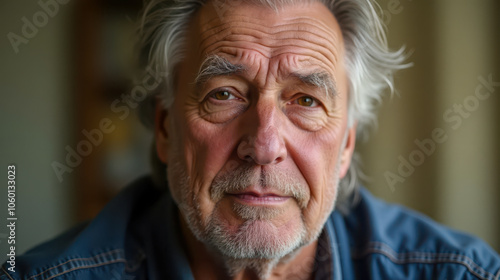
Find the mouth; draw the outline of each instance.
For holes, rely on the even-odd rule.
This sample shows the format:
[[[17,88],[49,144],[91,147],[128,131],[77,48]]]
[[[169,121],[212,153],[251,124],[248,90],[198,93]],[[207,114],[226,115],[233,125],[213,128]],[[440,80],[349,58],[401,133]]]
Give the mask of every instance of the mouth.
[[[261,193],[250,191],[251,192],[230,193],[226,193],[237,201],[244,204],[256,206],[259,205],[279,205],[284,203],[290,199],[290,196],[284,196],[273,193]]]

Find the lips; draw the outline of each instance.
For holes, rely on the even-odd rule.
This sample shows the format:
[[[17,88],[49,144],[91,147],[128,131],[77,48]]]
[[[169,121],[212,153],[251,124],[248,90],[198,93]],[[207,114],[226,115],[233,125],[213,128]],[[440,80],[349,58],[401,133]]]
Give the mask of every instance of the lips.
[[[264,193],[252,191],[244,191],[237,193],[229,193],[227,194],[242,202],[249,204],[279,204],[286,201],[291,197],[268,192]]]

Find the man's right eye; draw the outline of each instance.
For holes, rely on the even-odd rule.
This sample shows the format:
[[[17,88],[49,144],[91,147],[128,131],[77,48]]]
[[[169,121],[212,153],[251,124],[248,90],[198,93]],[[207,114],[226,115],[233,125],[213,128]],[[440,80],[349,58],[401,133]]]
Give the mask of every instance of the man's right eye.
[[[243,112],[244,112],[248,105],[248,103],[244,96],[242,96],[236,88],[219,87],[213,89],[205,95],[204,100],[200,104],[200,116],[206,120],[213,123],[224,123],[233,119]]]
[[[236,97],[228,91],[226,90],[219,90],[209,95],[213,98],[217,100],[227,100],[236,99]]]

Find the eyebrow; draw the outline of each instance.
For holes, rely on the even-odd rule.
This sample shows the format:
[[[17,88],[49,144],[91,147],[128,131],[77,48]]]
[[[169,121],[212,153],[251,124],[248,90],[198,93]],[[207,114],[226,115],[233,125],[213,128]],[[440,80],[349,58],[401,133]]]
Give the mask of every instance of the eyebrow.
[[[309,74],[291,73],[291,76],[298,79],[303,83],[313,87],[322,88],[327,95],[327,97],[334,97],[338,93],[335,81],[331,77],[328,73],[322,71],[320,72],[314,72]]]
[[[202,64],[195,80],[195,84],[199,87],[213,77],[233,75],[246,71],[247,69],[243,64],[234,64],[230,62],[225,58],[218,55],[211,55],[206,58]],[[292,73],[288,76],[299,80],[307,85],[323,89],[329,99],[330,98],[334,97],[337,93],[336,83],[327,72],[321,71],[307,74],[303,74],[295,72]]]
[[[195,80],[196,85],[199,86],[203,84],[210,79],[214,77],[221,76],[226,76],[236,74],[246,70],[246,66],[239,64],[235,64],[231,63],[223,57],[216,55],[209,55],[204,61],[201,66],[197,76]]]

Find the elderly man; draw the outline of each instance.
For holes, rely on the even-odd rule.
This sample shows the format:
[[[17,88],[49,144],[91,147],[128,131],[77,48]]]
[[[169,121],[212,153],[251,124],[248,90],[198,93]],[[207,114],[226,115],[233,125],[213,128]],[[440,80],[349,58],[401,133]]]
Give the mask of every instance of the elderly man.
[[[481,241],[447,229],[417,214],[376,200],[365,190],[357,187],[354,165],[351,165],[357,131],[362,132],[374,117],[372,105],[386,87],[392,87],[392,72],[402,67],[402,52],[388,52],[382,27],[371,0],[279,1],[266,0],[230,1],[170,1],[157,0],[149,3],[145,8],[141,32],[141,49],[148,65],[165,74],[164,82],[143,105],[146,118],[154,119],[155,143],[155,177],[141,179],[125,190],[93,221],[31,251],[17,259],[14,271],[7,262],[2,269],[1,279],[389,279],[500,279],[500,257]]]

